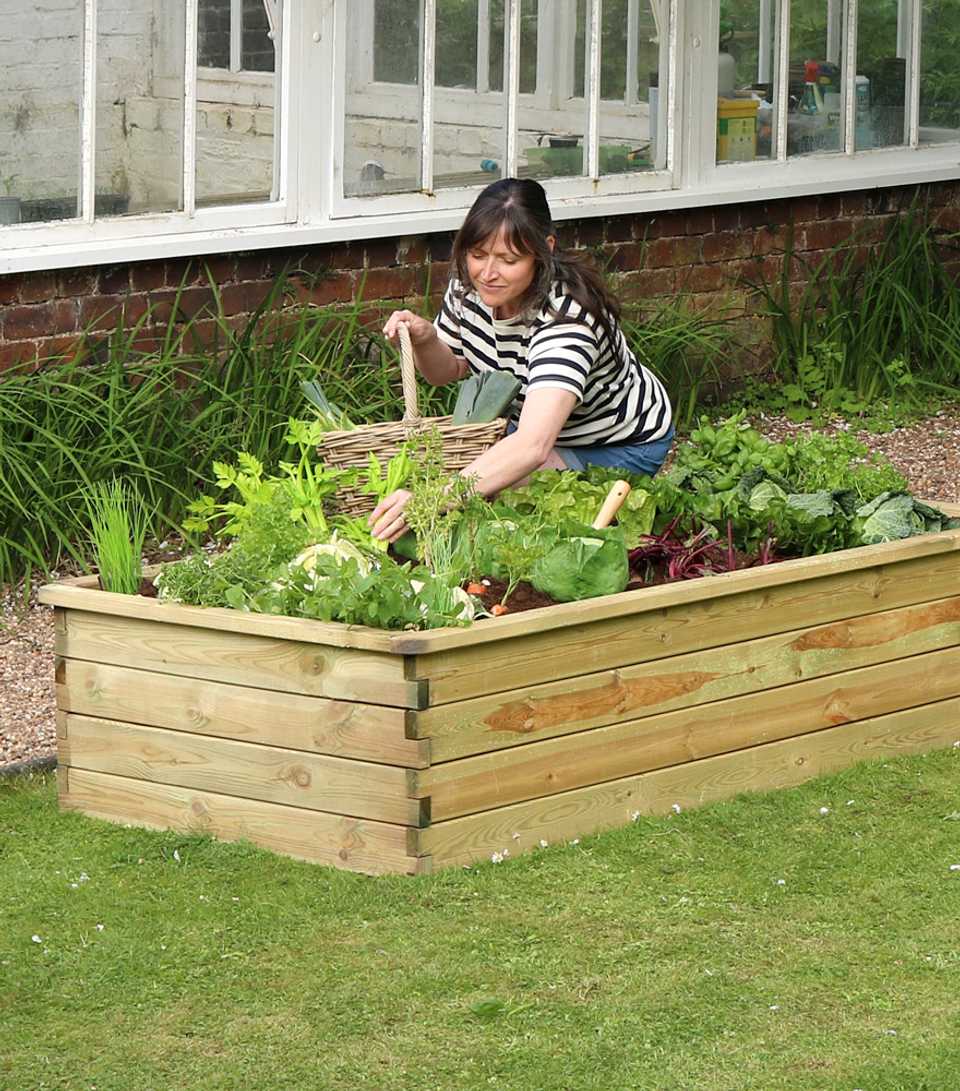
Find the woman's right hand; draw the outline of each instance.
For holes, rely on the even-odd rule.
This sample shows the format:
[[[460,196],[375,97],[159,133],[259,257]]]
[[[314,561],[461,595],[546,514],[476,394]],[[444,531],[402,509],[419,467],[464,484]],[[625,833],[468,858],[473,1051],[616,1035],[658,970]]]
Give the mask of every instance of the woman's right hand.
[[[406,325],[410,334],[411,343],[415,346],[424,346],[436,339],[436,331],[432,322],[427,319],[408,310],[396,310],[391,313],[384,326],[383,333],[392,344],[398,344],[398,328],[401,323]]]

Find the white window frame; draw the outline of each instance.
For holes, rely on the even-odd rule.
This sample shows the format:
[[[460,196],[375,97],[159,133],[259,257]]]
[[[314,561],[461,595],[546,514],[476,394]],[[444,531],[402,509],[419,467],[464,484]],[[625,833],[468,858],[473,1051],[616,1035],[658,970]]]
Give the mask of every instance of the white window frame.
[[[234,250],[299,246],[454,230],[480,187],[390,198],[356,199],[356,209],[345,208],[337,188],[344,119],[343,31],[346,8],[358,0],[286,0],[276,85],[280,103],[279,182],[276,201],[195,209],[194,213],[155,213],[92,219],[93,170],[91,134],[95,131],[95,74],[91,49],[96,30],[96,0],[84,0],[88,65],[84,75],[82,176],[83,216],[69,221],[0,227],[0,273],[199,255]],[[908,146],[853,152],[848,124],[843,152],[783,158],[767,162],[715,164],[719,0],[670,0],[673,12],[669,36],[674,76],[660,102],[672,188],[646,189],[652,174],[549,181],[547,187],[556,219],[624,215],[955,180],[960,176],[960,141],[922,145],[918,123],[920,38],[920,0],[906,0],[897,43],[910,48]],[[262,101],[264,74],[238,73],[233,94],[242,102]],[[224,72],[196,70],[191,96],[203,99],[205,80],[223,81]],[[780,19],[788,12],[789,0],[763,0]],[[858,0],[847,0],[846,19],[856,18]],[[769,55],[764,61],[774,70],[778,59]],[[506,159],[515,162],[515,146]]]
[[[505,84],[510,91],[505,108],[503,91],[480,91],[435,86],[433,82],[436,0],[422,0],[421,76],[419,85],[374,82],[373,19],[375,0],[352,0],[353,35],[348,34],[346,6],[342,4],[336,30],[337,56],[350,57],[352,82],[342,75],[335,93],[331,220],[462,208],[469,205],[480,186],[433,188],[433,134],[427,121],[437,115],[438,103],[448,111],[469,109],[471,119],[492,129],[504,127],[503,172],[506,177],[517,174],[517,117],[522,107],[528,128],[555,130],[561,104],[570,117],[578,117],[583,127],[588,172],[581,176],[549,179],[551,198],[560,203],[617,194],[645,194],[670,190],[674,186],[672,127],[666,124],[668,150],[665,169],[599,175],[600,114],[610,119],[625,117],[624,109],[646,110],[646,104],[599,99],[599,36],[603,0],[588,0],[588,22],[594,33],[587,36],[584,97],[573,97],[573,54],[576,25],[576,0],[539,0],[555,18],[538,20],[537,91],[520,94],[518,54],[521,0],[505,0]],[[419,97],[422,118],[419,191],[377,196],[343,196],[343,156],[347,94],[361,115],[409,120],[414,99]],[[680,0],[660,0],[662,9],[668,13],[669,39],[662,47],[668,72],[675,73],[678,67],[676,27]],[[560,69],[568,75],[570,87],[558,87],[553,71],[557,39],[565,43],[570,55]],[[489,38],[478,18],[478,36]],[[630,6],[636,9],[640,0],[630,0]],[[478,48],[478,88],[481,83]],[[664,122],[670,112],[662,110]]]

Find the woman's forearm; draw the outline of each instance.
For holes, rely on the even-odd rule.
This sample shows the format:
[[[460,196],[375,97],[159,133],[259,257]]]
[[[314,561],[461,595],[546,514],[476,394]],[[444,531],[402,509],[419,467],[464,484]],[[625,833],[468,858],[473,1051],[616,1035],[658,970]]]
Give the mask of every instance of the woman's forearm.
[[[541,466],[549,453],[550,447],[531,439],[519,432],[513,432],[496,443],[461,471],[462,475],[473,479],[477,492],[484,497],[491,496],[513,485]]]
[[[414,344],[413,349],[417,369],[426,381],[432,385],[438,386],[453,382],[462,377],[463,365],[453,353],[449,346],[434,335],[432,339],[423,344]]]

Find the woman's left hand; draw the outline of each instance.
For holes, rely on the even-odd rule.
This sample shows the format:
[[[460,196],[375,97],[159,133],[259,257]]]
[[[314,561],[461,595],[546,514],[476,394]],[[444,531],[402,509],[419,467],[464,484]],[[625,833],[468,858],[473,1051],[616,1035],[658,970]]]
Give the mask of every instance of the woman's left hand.
[[[404,489],[398,489],[383,499],[375,508],[368,518],[368,524],[374,537],[393,543],[406,532],[407,526],[404,515],[404,509],[412,494]]]

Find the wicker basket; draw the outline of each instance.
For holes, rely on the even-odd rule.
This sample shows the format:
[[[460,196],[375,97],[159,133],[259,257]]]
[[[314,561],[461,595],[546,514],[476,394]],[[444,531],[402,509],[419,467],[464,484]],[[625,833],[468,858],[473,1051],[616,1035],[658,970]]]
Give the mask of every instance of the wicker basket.
[[[399,331],[401,350],[401,376],[405,411],[403,421],[361,426],[353,430],[326,433],[318,447],[318,454],[327,465],[342,468],[366,467],[371,451],[382,461],[390,460],[409,438],[427,429],[436,428],[441,434],[444,465],[451,472],[463,469],[504,435],[507,424],[505,417],[486,423],[454,424],[451,416],[424,418],[418,414],[416,374],[409,332],[405,324],[400,324]],[[336,507],[341,514],[360,515],[369,513],[375,505],[375,497],[346,486],[337,492]]]

